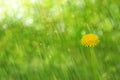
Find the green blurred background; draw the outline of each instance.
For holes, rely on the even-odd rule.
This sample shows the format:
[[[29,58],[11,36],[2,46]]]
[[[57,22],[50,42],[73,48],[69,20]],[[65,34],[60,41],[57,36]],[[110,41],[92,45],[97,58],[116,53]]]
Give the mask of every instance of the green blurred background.
[[[92,70],[91,63],[90,58],[91,60],[89,48],[82,46],[80,42],[82,36],[89,33],[93,33],[99,36],[100,42],[95,48],[94,46],[94,52],[96,56],[97,61],[96,62],[97,67],[96,72],[98,73],[99,79],[97,80],[120,80],[120,22],[120,0],[0,0],[0,80],[95,80]]]

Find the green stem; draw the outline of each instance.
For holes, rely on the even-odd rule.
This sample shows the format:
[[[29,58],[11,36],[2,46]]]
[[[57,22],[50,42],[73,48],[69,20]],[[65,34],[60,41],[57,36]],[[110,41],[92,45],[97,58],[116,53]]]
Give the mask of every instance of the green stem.
[[[92,48],[90,48],[91,57],[91,61],[92,69],[94,77],[94,80],[99,80],[98,73],[97,62],[96,64],[97,60],[96,62],[96,57],[94,53],[94,49]]]

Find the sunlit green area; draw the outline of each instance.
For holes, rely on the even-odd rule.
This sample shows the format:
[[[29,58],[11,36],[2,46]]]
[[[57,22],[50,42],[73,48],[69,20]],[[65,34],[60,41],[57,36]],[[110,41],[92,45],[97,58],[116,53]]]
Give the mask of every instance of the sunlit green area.
[[[0,0],[0,80],[120,80],[120,22],[120,0]],[[90,47],[84,47],[81,43],[81,37],[88,33],[92,33],[98,35],[100,42],[97,46],[95,46],[93,51],[95,59],[93,59],[95,63],[93,68],[92,66],[90,50]]]

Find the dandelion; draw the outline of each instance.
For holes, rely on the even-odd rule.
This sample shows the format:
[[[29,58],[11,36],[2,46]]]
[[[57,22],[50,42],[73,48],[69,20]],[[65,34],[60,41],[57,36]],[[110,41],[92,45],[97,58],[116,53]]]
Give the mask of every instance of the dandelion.
[[[81,40],[81,42],[84,46],[88,47],[92,47],[96,46],[99,42],[99,39],[97,35],[95,34],[87,34],[83,36]]]
[[[99,69],[98,64],[97,57],[94,51],[94,46],[96,46],[99,42],[99,37],[95,34],[94,34],[90,33],[92,34],[87,34],[82,37],[81,42],[84,46],[89,47],[91,48],[89,48],[90,52],[89,50],[90,53],[91,61],[92,72],[94,76],[94,80],[99,80],[99,70],[98,72]]]

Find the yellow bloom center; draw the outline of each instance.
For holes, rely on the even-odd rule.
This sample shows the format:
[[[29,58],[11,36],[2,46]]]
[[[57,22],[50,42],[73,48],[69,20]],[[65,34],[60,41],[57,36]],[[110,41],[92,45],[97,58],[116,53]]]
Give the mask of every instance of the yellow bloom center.
[[[99,42],[99,39],[97,35],[95,34],[86,34],[88,35],[84,35],[81,40],[81,42],[84,46],[88,47],[92,47],[96,46]]]

